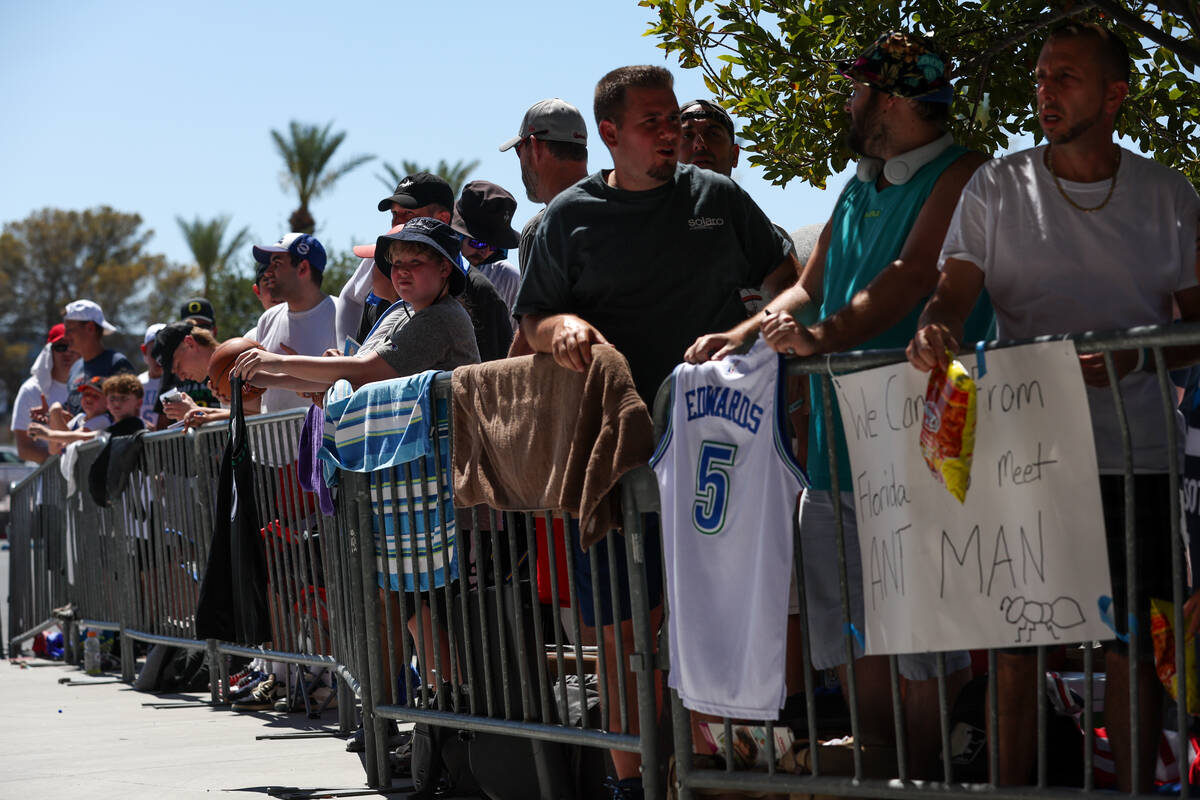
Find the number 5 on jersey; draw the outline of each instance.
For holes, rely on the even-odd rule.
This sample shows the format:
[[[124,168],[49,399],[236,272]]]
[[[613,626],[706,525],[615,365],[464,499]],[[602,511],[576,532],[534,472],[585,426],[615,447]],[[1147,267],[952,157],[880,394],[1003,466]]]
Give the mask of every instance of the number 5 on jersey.
[[[704,441],[700,449],[696,479],[696,499],[693,505],[692,519],[695,528],[702,533],[712,535],[719,533],[723,529],[730,492],[730,477],[727,468],[734,468],[737,451],[737,445],[720,442]]]

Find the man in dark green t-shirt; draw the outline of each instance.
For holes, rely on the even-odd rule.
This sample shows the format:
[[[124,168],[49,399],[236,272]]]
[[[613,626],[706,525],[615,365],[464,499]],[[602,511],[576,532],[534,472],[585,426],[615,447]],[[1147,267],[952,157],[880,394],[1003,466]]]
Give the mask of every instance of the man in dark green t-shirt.
[[[650,66],[615,69],[596,88],[596,116],[600,135],[613,157],[614,169],[597,172],[553,198],[534,239],[514,312],[521,316],[524,333],[536,351],[552,353],[560,364],[581,371],[589,362],[592,343],[611,343],[627,357],[640,394],[649,404],[661,383],[699,335],[728,329],[744,318],[738,289],[765,283],[776,293],[797,279],[788,244],[745,191],[727,177],[678,163],[681,121],[669,71]]]

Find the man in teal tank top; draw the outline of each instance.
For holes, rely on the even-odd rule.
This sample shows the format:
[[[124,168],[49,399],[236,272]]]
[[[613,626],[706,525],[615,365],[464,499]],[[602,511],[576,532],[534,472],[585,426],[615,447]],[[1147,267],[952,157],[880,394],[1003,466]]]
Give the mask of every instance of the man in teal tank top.
[[[759,331],[776,350],[798,356],[855,350],[904,347],[912,337],[921,307],[937,283],[937,256],[963,186],[986,157],[954,144],[945,129],[953,96],[946,60],[926,38],[902,31],[883,34],[855,59],[839,64],[839,72],[851,82],[852,92],[847,102],[849,144],[861,157],[856,175],[843,190],[798,283],[770,302],[762,313],[726,333],[700,337],[687,354],[692,362],[722,357]],[[843,623],[834,519],[833,477],[829,471],[820,382],[813,379],[808,465],[812,488],[805,491],[800,516],[812,666],[818,669],[837,667],[845,685],[846,638],[854,646],[860,729],[864,745],[889,746],[895,743],[889,672],[886,657],[864,657],[854,632],[863,630],[862,574],[854,512],[854,488],[836,402],[833,422],[838,451],[838,496],[843,510],[851,631]],[[904,699],[910,775],[919,779],[938,776],[937,658],[932,654],[905,654],[898,658],[901,675],[907,683]],[[948,689],[952,698],[971,675],[966,652],[946,653]],[[976,338],[986,338],[992,323],[990,305],[983,299],[970,326]]]

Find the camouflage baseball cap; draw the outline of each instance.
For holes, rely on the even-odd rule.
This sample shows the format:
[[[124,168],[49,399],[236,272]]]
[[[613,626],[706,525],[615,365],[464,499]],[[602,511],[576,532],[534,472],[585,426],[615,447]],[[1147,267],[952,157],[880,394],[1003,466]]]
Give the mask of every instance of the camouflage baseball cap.
[[[918,34],[901,31],[890,31],[881,35],[853,60],[837,62],[837,71],[845,77],[868,85],[880,91],[897,96],[935,103],[950,103],[953,99],[953,88],[948,77],[948,59],[934,47],[932,40]]]

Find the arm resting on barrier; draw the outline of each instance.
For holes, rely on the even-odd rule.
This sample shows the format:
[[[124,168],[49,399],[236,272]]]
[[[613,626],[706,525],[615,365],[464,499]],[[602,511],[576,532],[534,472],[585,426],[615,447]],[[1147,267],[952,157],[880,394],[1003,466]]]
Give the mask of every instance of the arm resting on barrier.
[[[398,377],[397,373],[377,351],[358,356],[321,356],[281,355],[254,348],[239,356],[230,373],[238,375],[258,386],[267,386],[309,393],[324,390],[338,379],[345,378],[356,388],[364,384]]]
[[[774,316],[785,316],[781,312],[790,312],[793,316],[821,303],[824,274],[824,267],[831,234],[831,227],[827,221],[806,264],[800,265],[793,253],[763,281],[765,293],[774,296],[761,311],[723,333],[707,334],[698,338],[686,351],[683,358],[690,363],[701,363],[711,360],[719,360],[740,349],[759,332],[766,320]]]
[[[51,443],[64,444],[81,441],[89,441],[98,435],[97,431],[83,429],[72,431],[53,430],[39,423],[31,423],[29,429],[29,437],[35,440],[43,440]]]
[[[521,328],[534,352],[551,353],[559,365],[578,372],[584,372],[592,360],[591,349],[592,344],[609,344],[605,337],[592,325],[574,314],[526,314],[521,317]]]
[[[939,365],[944,368],[949,365],[950,353],[957,353],[965,322],[984,286],[984,273],[973,263],[957,259],[948,259],[944,265],[935,290],[920,317],[916,333],[907,350],[908,360],[919,370],[928,371]]]

